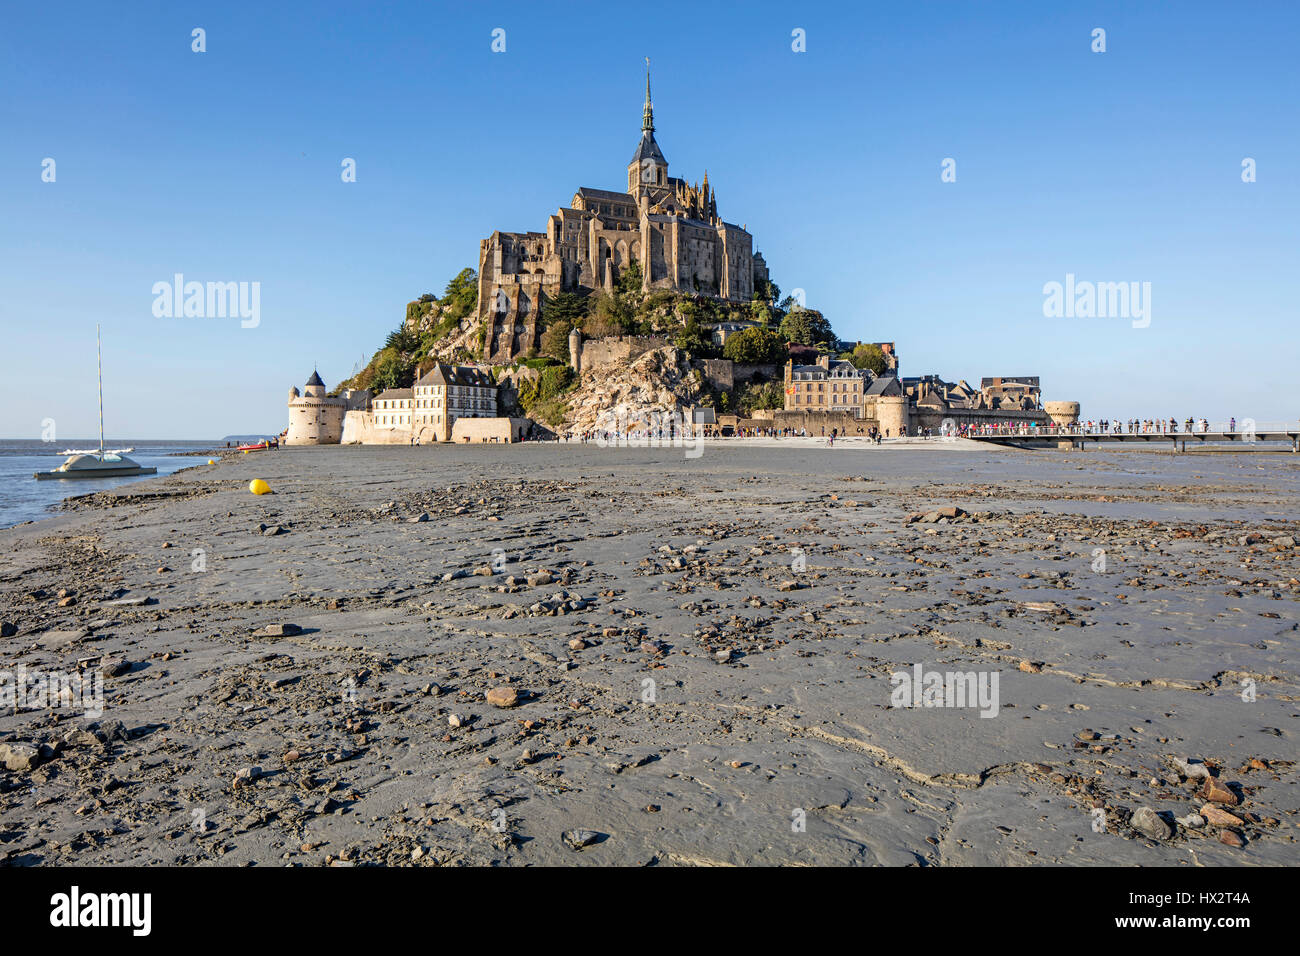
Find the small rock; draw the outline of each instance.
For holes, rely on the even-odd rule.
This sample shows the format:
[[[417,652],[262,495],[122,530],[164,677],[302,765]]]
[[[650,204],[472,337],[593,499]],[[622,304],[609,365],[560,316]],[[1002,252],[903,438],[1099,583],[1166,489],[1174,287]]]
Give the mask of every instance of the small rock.
[[[1217,778],[1207,778],[1200,792],[1203,798],[1208,801],[1230,805],[1237,805],[1240,801],[1236,794]]]
[[[27,772],[38,766],[41,761],[41,752],[36,746],[24,743],[10,743],[8,744],[0,744],[0,762],[9,770],[15,772]]]
[[[1240,818],[1216,805],[1212,804],[1207,804],[1201,808],[1200,814],[1209,823],[1216,826],[1227,827],[1240,826],[1243,822]]]
[[[427,522],[431,519],[427,512],[423,512],[416,516],[407,519],[408,523],[422,523]]]
[[[101,672],[104,677],[108,678],[117,677],[130,671],[132,667],[132,663],[122,657],[113,656],[109,656],[102,659],[101,664]]]
[[[1186,759],[1175,756],[1171,756],[1167,758],[1169,762],[1184,778],[1209,780],[1212,776],[1208,768],[1202,761],[1190,758]]]
[[[275,623],[267,625],[262,632],[266,636],[278,637],[291,636],[297,635],[302,633],[302,628],[296,624],[290,623]]]
[[[596,842],[599,838],[600,834],[594,831],[578,829],[576,830],[566,831],[563,835],[563,842],[575,851],[579,851],[588,846]]]
[[[1240,832],[1232,829],[1225,829],[1220,832],[1220,843],[1235,848],[1243,848],[1246,844],[1245,839]]]
[[[1129,821],[1131,826],[1141,834],[1155,840],[1166,840],[1172,835],[1172,831],[1168,823],[1149,807],[1142,807],[1133,813]]]
[[[489,704],[502,708],[510,708],[518,705],[520,698],[518,690],[512,687],[498,687],[490,689],[487,693],[486,699]]]

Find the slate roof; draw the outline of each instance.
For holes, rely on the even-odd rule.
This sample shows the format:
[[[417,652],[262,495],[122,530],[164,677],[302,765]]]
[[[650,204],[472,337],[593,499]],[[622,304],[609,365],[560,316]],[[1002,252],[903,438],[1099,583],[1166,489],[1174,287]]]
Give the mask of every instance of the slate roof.
[[[663,155],[651,131],[644,131],[636,149],[628,165],[639,164],[644,160],[648,158],[656,162],[666,165],[667,161]]]
[[[312,376],[307,380],[306,385],[309,386],[319,386],[324,387],[324,383],[319,376],[318,372],[314,370]]]
[[[443,363],[438,363],[415,384],[423,386],[441,385],[450,386],[496,388],[495,384],[487,373],[475,367],[469,366],[450,366]]]
[[[618,202],[626,204],[634,204],[634,200],[629,193],[606,190],[584,186],[577,189],[577,195],[587,198]]]

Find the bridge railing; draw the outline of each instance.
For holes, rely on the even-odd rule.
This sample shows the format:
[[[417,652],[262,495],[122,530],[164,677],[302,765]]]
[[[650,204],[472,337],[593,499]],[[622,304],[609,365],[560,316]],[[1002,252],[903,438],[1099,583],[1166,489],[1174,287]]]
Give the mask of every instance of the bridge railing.
[[[1190,430],[1186,420],[1172,423],[1147,420],[1118,422],[1083,422],[1071,425],[1045,424],[1030,422],[1010,422],[991,424],[971,424],[958,426],[954,434],[964,437],[1020,437],[1054,439],[1085,438],[1091,436],[1117,435],[1163,437],[1233,435],[1245,438],[1253,434],[1300,432],[1300,420],[1291,423],[1277,422],[1258,422],[1248,419],[1214,422],[1202,419],[1192,420]]]

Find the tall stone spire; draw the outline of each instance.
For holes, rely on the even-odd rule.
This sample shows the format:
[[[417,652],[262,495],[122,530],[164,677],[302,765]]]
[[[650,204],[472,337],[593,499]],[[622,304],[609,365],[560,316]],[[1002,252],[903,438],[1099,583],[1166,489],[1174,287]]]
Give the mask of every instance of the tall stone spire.
[[[654,132],[653,115],[650,86],[650,81],[649,58],[646,56],[646,94],[643,112],[643,131],[650,132]]]

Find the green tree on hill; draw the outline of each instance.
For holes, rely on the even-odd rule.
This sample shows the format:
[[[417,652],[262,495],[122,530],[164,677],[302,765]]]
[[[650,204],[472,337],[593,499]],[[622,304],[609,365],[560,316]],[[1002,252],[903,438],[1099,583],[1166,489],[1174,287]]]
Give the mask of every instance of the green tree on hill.
[[[638,261],[632,260],[621,271],[616,284],[617,291],[622,295],[629,298],[633,297],[640,298],[642,291],[643,275]]]
[[[784,361],[787,351],[782,337],[774,332],[759,328],[749,328],[733,335],[727,339],[723,349],[723,356],[739,364],[778,364]]]
[[[877,345],[869,343],[858,343],[849,355],[849,361],[856,367],[860,369],[868,369],[876,376],[883,375],[887,367],[887,359],[882,349]]]
[[[541,351],[543,355],[547,355],[565,363],[569,362],[570,357],[569,342],[569,335],[573,327],[566,318],[549,324],[541,337]]]
[[[588,300],[584,297],[570,292],[560,292],[553,295],[544,296],[542,307],[542,317],[547,326],[566,321],[571,328],[579,324],[581,319],[588,314]]]
[[[443,307],[444,315],[448,313],[458,321],[474,312],[477,306],[477,274],[473,268],[465,268],[449,281],[440,302]]]

